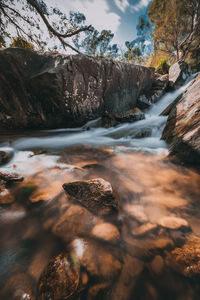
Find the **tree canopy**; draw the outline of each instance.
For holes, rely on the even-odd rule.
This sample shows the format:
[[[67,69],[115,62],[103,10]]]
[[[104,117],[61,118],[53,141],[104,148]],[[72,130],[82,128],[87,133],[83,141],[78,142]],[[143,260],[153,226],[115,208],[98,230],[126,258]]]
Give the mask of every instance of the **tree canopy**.
[[[155,24],[154,41],[154,46],[155,50],[159,50],[165,52],[170,56],[175,58],[176,60],[183,59],[187,57],[189,53],[193,52],[200,48],[200,0],[153,0],[149,7],[148,15],[151,21]]]
[[[47,29],[50,37],[54,37],[58,39],[64,48],[68,47],[77,52],[79,52],[76,48],[72,46],[68,40],[76,35],[80,34],[82,32],[93,31],[93,27],[91,25],[87,26],[84,25],[85,20],[85,16],[83,14],[70,12],[69,17],[58,9],[56,8],[48,8],[44,0],[0,0],[0,41],[1,45],[5,45],[5,40],[12,37],[11,32],[13,34],[29,40],[37,45],[42,48],[46,45],[46,41],[45,41],[41,23],[43,23]]]

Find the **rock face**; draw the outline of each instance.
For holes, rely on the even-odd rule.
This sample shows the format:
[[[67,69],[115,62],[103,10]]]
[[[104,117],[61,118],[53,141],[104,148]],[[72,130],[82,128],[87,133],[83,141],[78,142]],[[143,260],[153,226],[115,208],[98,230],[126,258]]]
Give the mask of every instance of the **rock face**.
[[[99,59],[80,55],[64,55],[52,53],[40,54],[29,50],[17,48],[9,48],[0,51],[0,65],[1,69],[0,80],[0,117],[1,125],[6,127],[31,128],[47,128],[63,126],[69,127],[82,125],[89,120],[94,119],[102,115],[103,111],[114,112],[118,112],[128,110],[135,107],[138,96],[148,91],[151,87],[154,77],[154,69],[126,63],[115,62],[103,59]]]
[[[169,79],[169,78],[168,74],[164,75],[161,75],[157,73],[155,73],[155,77],[151,89],[139,97],[137,101],[137,106],[141,109],[146,109],[150,107],[153,103],[155,103],[160,100],[160,99],[166,91],[168,87]]]
[[[168,117],[167,123],[165,128],[163,132],[162,139],[163,139],[170,144],[170,155],[172,156],[176,155],[180,160],[190,164],[200,164],[200,76],[198,76],[190,85],[184,93],[183,93],[181,98],[171,111]]]
[[[121,123],[130,123],[145,119],[145,115],[144,114],[139,108],[135,107],[135,108],[130,110],[117,113],[110,114],[105,112],[102,119],[102,123],[101,125],[108,128],[108,127],[115,126]]]
[[[178,61],[178,62],[172,65],[169,70],[169,80],[170,86],[176,89],[180,87],[191,74],[191,72],[190,68],[186,62],[182,61]]]

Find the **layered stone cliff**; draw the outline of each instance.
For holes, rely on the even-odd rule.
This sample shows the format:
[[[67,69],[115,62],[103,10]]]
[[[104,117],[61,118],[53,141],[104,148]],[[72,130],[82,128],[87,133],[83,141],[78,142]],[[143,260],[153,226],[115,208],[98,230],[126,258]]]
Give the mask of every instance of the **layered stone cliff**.
[[[164,130],[162,138],[167,141],[170,145],[170,155],[180,159],[182,162],[191,164],[200,165],[200,74],[191,83],[184,93],[175,100],[175,104],[171,110],[167,122],[166,126]]]
[[[94,119],[102,115],[105,111],[110,112],[118,112],[134,108],[137,100],[139,96],[149,91],[152,85],[154,78],[154,69],[132,64],[116,62],[103,59],[98,59],[80,55],[65,55],[49,53],[41,54],[28,50],[17,48],[10,48],[0,51],[0,126],[11,128],[48,128],[64,126],[71,127],[82,125],[89,120]]]

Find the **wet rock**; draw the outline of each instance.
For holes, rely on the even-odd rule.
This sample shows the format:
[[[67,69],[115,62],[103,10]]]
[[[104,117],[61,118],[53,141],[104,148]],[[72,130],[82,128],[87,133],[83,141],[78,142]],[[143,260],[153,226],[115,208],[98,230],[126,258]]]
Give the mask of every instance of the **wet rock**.
[[[130,204],[126,204],[123,209],[124,209],[125,212],[131,217],[140,223],[144,223],[148,221],[147,215],[145,213],[143,206],[139,205]]]
[[[150,239],[132,239],[129,237],[125,240],[126,246],[126,248],[129,254],[134,257],[141,259],[145,261],[150,261],[156,255],[162,255],[165,250],[169,250],[174,248],[174,244],[172,240],[166,237],[163,237],[156,239],[156,235],[154,238]]]
[[[11,148],[0,148],[0,166],[8,163],[12,158],[14,154],[14,150]]]
[[[152,88],[147,92],[139,97],[137,101],[137,104],[140,109],[147,109],[153,104],[159,101],[159,100],[163,95],[167,89],[169,80],[168,74],[164,75],[161,75],[156,73],[155,76],[152,86]]]
[[[162,218],[158,221],[158,224],[165,228],[170,229],[176,230],[179,229],[189,229],[189,225],[187,221],[185,219],[171,216],[167,216]]]
[[[179,272],[185,276],[199,279],[200,277],[200,238],[194,235],[191,235],[186,242],[181,248],[177,248],[167,254],[166,261],[169,266],[177,272]]]
[[[91,232],[93,236],[94,236],[97,238],[102,239],[107,242],[115,244],[115,243],[119,242],[120,236],[119,229],[118,231],[117,227],[110,223],[102,223],[95,225]]]
[[[35,300],[34,291],[34,282],[32,278],[27,274],[19,274],[15,275],[9,279],[0,292],[0,299],[5,299],[22,300],[20,299],[27,300]]]
[[[158,228],[157,224],[147,223],[144,224],[132,230],[132,235],[135,237],[142,237],[156,231],[157,227]]]
[[[182,97],[182,94],[180,95],[171,103],[159,114],[162,116],[168,116],[172,110],[177,104]]]
[[[178,61],[178,62],[172,65],[169,69],[169,82],[170,86],[176,89],[180,87],[191,74],[191,71],[189,66],[186,62],[182,61]]]
[[[9,204],[14,202],[15,201],[15,197],[14,196],[9,190],[5,188],[4,187],[3,191],[1,187],[0,196],[0,204]]]
[[[61,215],[56,223],[53,227],[52,230],[55,235],[61,237],[63,240],[68,241],[72,239],[76,236],[84,236],[88,234],[88,232],[90,232],[94,225],[96,220],[95,216],[92,214],[85,208],[81,206],[77,205],[71,205],[66,211],[65,213]]]
[[[159,255],[155,256],[151,263],[149,265],[150,270],[157,275],[160,275],[162,272],[164,268],[164,262],[163,258]]]
[[[69,254],[59,254],[59,255],[51,259],[47,267],[43,273],[40,279],[38,286],[38,295],[37,299],[40,300],[52,299],[56,300],[67,299],[73,300],[77,299],[82,289],[84,288],[80,279],[81,278],[79,261]]]
[[[83,55],[67,55],[51,53],[50,52],[43,54],[26,49],[18,48],[3,49],[0,53],[0,62],[2,73],[0,79],[0,103],[1,107],[0,120],[2,126],[16,128],[73,127],[82,125],[101,116],[104,111],[113,112],[118,112],[130,109],[136,107],[136,100],[142,91],[146,91],[150,89],[154,78],[154,69],[132,64],[129,64],[101,58],[96,58]]]
[[[120,275],[115,285],[114,284],[113,290],[111,294],[109,299],[112,300],[125,300],[129,299],[132,291],[140,274],[142,273],[144,267],[144,263],[141,261],[127,254],[124,259],[124,261]]]
[[[2,180],[9,183],[14,182],[20,182],[24,180],[24,177],[20,176],[19,174],[13,173],[0,172],[0,180]]]
[[[34,256],[33,256],[31,261],[28,267],[28,272],[31,276],[33,278],[38,282],[40,276],[45,268],[48,264],[49,260],[52,256],[53,251],[55,247],[55,245],[54,241],[51,240],[53,239],[49,239],[45,237],[44,236],[42,245],[39,245],[42,247],[38,247],[37,251],[36,251]]]
[[[186,164],[192,164],[196,166],[200,164],[200,92],[199,94],[200,86],[200,76],[198,76],[190,85],[187,89],[182,95],[178,102],[173,108],[170,113],[168,117],[167,123],[164,129],[162,137],[169,144],[170,156],[175,159]]]
[[[105,112],[102,118],[102,125],[107,128],[118,125],[118,124],[123,123],[130,123],[145,119],[145,115],[144,114],[140,109],[136,107],[136,108],[127,111],[123,111],[118,113],[113,113],[113,114]]]
[[[89,288],[87,295],[87,300],[100,299],[105,299],[105,297],[106,291],[107,291],[110,284],[109,282],[102,282],[104,283],[99,283]]]
[[[171,232],[170,230],[170,235],[172,239],[173,240],[176,247],[180,247],[185,243],[186,239],[186,237],[185,233],[180,230],[172,230]]]
[[[104,216],[118,213],[118,202],[114,196],[111,184],[103,179],[99,178],[95,179],[82,181],[78,181],[62,185],[68,196],[71,201],[76,201],[85,207],[93,213],[102,216]]]
[[[100,243],[96,241],[87,239],[74,239],[69,246],[69,248],[75,256],[79,259],[81,266],[83,266],[92,277],[94,276],[102,280],[107,280],[111,282],[116,278],[119,273],[121,269],[121,264],[119,260],[113,255],[113,251],[109,248],[106,247]]]
[[[145,109],[149,108],[152,104],[151,99],[151,97],[147,97],[146,95],[142,95],[138,98],[137,102],[137,106],[141,109]]]

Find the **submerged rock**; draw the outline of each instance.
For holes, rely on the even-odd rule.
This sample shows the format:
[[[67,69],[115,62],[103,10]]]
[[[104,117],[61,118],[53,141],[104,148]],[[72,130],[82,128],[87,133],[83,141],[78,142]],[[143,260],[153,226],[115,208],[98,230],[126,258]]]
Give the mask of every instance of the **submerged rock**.
[[[85,239],[74,239],[69,246],[69,248],[75,256],[80,261],[80,265],[93,277],[94,276],[104,281],[106,280],[112,282],[116,278],[119,273],[121,269],[121,264],[119,260],[114,256],[112,254],[111,248],[106,247],[100,243],[96,241],[83,238]]]
[[[132,230],[132,235],[135,237],[142,237],[153,232],[155,232],[158,227],[157,224],[147,223],[144,224]]]
[[[114,243],[114,244],[118,242],[119,242],[120,237],[120,233],[116,226],[110,223],[102,223],[95,225],[91,232],[94,237],[101,239],[107,242]]]
[[[63,184],[63,187],[68,196],[71,201],[75,201],[84,206],[93,213],[102,216],[104,216],[118,213],[118,202],[114,196],[112,187],[110,183],[101,178],[83,181],[79,181]]]
[[[191,74],[191,71],[189,66],[186,62],[182,61],[178,61],[178,62],[172,65],[169,69],[169,82],[170,86],[176,89],[180,87]]]
[[[3,287],[0,292],[0,299],[17,299],[30,300],[34,300],[36,299],[34,295],[34,285],[35,285],[34,281],[30,275],[24,273],[20,273],[11,277]]]
[[[162,218],[158,221],[158,224],[165,228],[172,229],[189,229],[189,227],[188,223],[185,219],[171,216],[167,216]]]
[[[75,300],[78,296],[83,288],[81,281],[80,267],[80,263],[76,258],[71,255],[67,254],[60,254],[56,257],[51,259],[47,267],[43,273],[40,279],[38,286],[38,295],[37,299],[40,300],[52,299],[57,300],[66,299]]]
[[[200,277],[200,238],[196,236],[192,235],[191,235],[186,242],[181,248],[177,248],[167,254],[166,260],[167,264],[177,272],[179,272],[185,276],[199,279]]]
[[[140,223],[144,223],[148,221],[147,215],[145,213],[144,207],[140,205],[134,204],[126,204],[124,207],[124,211],[132,218],[139,222]]]
[[[102,118],[102,124],[103,126],[109,128],[107,127],[115,126],[121,123],[126,123],[126,122],[130,123],[145,119],[145,115],[144,114],[140,109],[136,107],[136,108],[126,111],[124,111],[117,113],[110,114],[105,112]]]
[[[0,180],[4,181],[5,182],[11,183],[12,182],[20,182],[24,180],[24,177],[20,176],[19,174],[13,173],[0,172]]]
[[[0,63],[1,67],[0,82],[0,101],[1,109],[0,118],[1,126],[19,128],[73,127],[83,125],[88,121],[102,116],[104,111],[113,112],[118,112],[131,109],[135,107],[138,96],[143,92],[148,91],[151,87],[154,77],[154,69],[128,63],[118,62],[101,58],[96,58],[83,55],[67,55],[51,53],[50,52],[43,54],[26,49],[18,48],[8,48],[0,51]]]
[[[182,162],[189,164],[193,164],[197,165],[200,164],[200,76],[198,76],[190,85],[187,89],[182,95],[178,102],[173,108],[170,113],[168,117],[167,123],[165,127],[163,132],[162,139],[163,139],[170,144],[170,156],[180,160]]]
[[[12,158],[14,154],[14,150],[10,148],[0,148],[0,166],[8,163]]]
[[[72,239],[76,236],[78,237],[87,235],[90,232],[94,225],[96,220],[94,215],[85,208],[79,205],[71,205],[64,214],[61,215],[58,220],[54,225],[52,229],[53,233],[57,236],[61,237],[64,241],[68,241]]]

